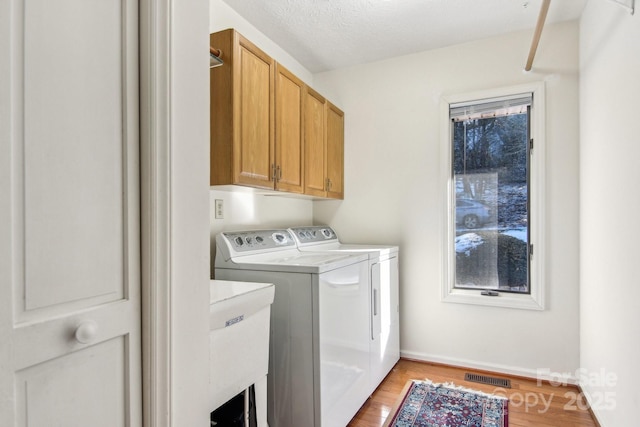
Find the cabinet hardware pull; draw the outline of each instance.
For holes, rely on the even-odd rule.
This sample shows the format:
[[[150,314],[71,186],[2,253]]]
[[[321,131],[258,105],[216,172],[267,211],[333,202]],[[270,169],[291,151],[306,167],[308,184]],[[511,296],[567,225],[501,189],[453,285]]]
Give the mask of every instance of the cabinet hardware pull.
[[[272,173],[271,180],[275,182],[276,182],[276,167],[275,163],[271,165],[272,171]]]
[[[279,182],[281,180],[282,176],[282,171],[280,166],[278,165],[276,168],[276,174],[277,178],[276,181]]]

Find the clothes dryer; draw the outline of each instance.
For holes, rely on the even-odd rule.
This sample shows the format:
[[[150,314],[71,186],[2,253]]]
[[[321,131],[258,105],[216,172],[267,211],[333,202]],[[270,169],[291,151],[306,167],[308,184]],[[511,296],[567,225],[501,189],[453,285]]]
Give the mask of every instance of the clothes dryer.
[[[299,250],[306,253],[359,254],[366,254],[369,260],[370,340],[370,391],[373,392],[398,361],[400,356],[399,345],[399,271],[398,267],[399,253],[399,247],[391,245],[343,244],[339,239],[336,233],[330,226],[307,226],[290,228]]]

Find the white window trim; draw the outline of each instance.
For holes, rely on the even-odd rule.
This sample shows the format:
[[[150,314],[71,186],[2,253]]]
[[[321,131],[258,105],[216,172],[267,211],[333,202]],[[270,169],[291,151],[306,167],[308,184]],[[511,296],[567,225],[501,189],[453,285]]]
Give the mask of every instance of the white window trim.
[[[535,310],[545,310],[545,253],[545,151],[545,87],[543,81],[534,83],[442,97],[441,103],[441,148],[441,188],[443,188],[443,213],[441,238],[442,242],[442,282],[441,301],[447,302]],[[529,227],[531,243],[535,246],[530,266],[530,280],[531,294],[500,293],[496,296],[485,296],[480,294],[481,290],[454,289],[455,273],[455,252],[454,247],[455,225],[453,220],[455,205],[451,168],[451,143],[449,109],[450,104],[507,96],[527,92],[533,93],[533,106],[531,116],[531,137],[535,140],[530,162],[530,222]]]

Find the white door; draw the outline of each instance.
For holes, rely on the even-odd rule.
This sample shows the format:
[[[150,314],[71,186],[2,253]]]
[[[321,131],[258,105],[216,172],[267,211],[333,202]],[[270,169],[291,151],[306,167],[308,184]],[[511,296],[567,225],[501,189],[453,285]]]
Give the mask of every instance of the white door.
[[[10,427],[112,427],[141,425],[141,372],[138,115],[138,4],[132,0],[12,0],[0,5],[0,220],[0,425]]]

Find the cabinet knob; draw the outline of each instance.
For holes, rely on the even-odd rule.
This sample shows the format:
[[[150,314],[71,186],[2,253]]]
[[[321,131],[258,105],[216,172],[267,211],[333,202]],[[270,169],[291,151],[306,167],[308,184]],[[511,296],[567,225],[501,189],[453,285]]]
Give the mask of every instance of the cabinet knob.
[[[95,339],[97,335],[98,330],[98,326],[96,322],[92,320],[84,321],[76,328],[74,335],[76,341],[82,344],[88,344],[92,343]]]

